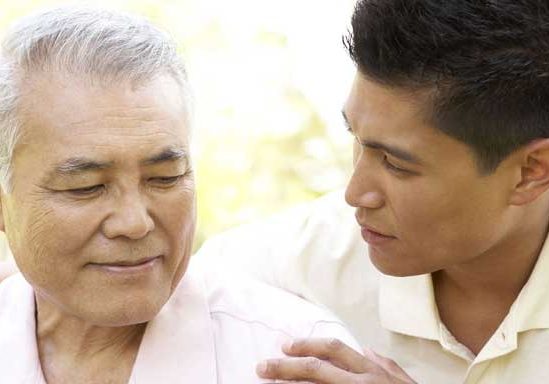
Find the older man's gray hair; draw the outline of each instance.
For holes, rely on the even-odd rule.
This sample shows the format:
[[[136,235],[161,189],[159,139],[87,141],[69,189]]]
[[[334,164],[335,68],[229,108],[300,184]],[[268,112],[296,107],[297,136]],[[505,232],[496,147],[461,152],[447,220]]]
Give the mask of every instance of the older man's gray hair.
[[[86,76],[91,80],[106,84],[115,84],[120,82],[143,83],[161,74],[170,74],[179,82],[186,102],[187,113],[190,113],[188,102],[188,89],[184,67],[176,51],[176,46],[169,36],[158,29],[144,19],[109,10],[78,7],[61,7],[24,18],[9,31],[3,42],[0,54],[0,185],[5,192],[11,189],[11,163],[14,150],[20,135],[21,122],[18,118],[19,81],[28,73],[52,73],[59,72],[81,77]]]

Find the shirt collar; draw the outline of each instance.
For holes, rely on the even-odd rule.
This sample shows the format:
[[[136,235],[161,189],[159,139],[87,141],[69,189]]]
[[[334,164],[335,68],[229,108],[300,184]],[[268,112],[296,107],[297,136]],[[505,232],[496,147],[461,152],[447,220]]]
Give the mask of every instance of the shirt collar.
[[[527,283],[525,285],[511,308],[511,315],[513,315],[517,332],[521,332],[536,329],[545,329],[549,327],[549,236],[543,246],[536,264]]]
[[[35,333],[35,302],[33,290],[20,273],[4,281],[0,286],[0,332],[0,371],[2,377],[9,378],[11,382],[26,384],[46,384],[41,369]]]
[[[129,383],[134,384],[160,383],[171,384],[186,382],[192,383],[217,384],[217,372],[213,328],[203,282],[199,277],[188,271],[170,299],[155,318],[147,326],[136,360]],[[5,281],[0,287],[0,347],[0,370],[2,377],[9,377],[11,381],[24,384],[46,384],[40,365],[35,334],[35,303],[33,289],[20,274]]]
[[[425,339],[438,341],[443,345],[450,344],[448,332],[440,320],[435,300],[432,279],[430,274],[416,276],[404,277],[381,276],[379,296],[379,312],[381,324],[385,329],[402,334]],[[486,359],[515,349],[517,345],[517,334],[528,330],[549,328],[549,262],[549,236],[545,242],[530,277],[512,306],[509,313],[486,346],[475,360]],[[498,344],[497,348],[492,350],[491,346],[492,342]],[[499,340],[502,335],[504,339]]]
[[[183,279],[170,299],[160,312],[147,326],[134,367],[130,381],[131,384],[161,383],[171,384],[188,382],[190,383],[217,384],[217,366],[215,352],[215,345],[212,322],[204,288],[203,281],[191,271],[187,271]]]
[[[431,274],[406,277],[397,277],[381,275],[379,295],[379,312],[381,324],[384,328],[395,332],[410,336],[433,340],[439,340],[439,326],[440,322],[435,300]]]

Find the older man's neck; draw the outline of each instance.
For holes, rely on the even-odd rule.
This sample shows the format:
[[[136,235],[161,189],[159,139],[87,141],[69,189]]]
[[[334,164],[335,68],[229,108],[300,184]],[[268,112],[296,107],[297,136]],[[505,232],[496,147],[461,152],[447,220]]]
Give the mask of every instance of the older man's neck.
[[[99,327],[85,322],[79,319],[62,313],[45,300],[37,296],[37,338],[39,354],[43,372],[48,384],[75,382],[96,382],[127,383],[132,370],[146,325],[141,324],[124,327]]]

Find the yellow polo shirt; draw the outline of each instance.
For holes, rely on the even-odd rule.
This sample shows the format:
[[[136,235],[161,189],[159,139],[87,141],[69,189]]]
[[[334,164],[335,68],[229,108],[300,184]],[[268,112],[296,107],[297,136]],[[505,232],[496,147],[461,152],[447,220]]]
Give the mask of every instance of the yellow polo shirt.
[[[242,270],[268,283],[300,295],[310,301],[329,308],[345,322],[361,343],[394,360],[420,384],[480,383],[485,384],[549,383],[549,242],[544,246],[531,277],[512,306],[510,312],[477,357],[455,339],[440,320],[435,302],[431,276],[427,275],[401,278],[382,275],[372,265],[367,254],[367,246],[361,238],[354,216],[354,210],[345,205],[342,190],[265,220],[228,231],[207,241],[194,259],[205,268]]]

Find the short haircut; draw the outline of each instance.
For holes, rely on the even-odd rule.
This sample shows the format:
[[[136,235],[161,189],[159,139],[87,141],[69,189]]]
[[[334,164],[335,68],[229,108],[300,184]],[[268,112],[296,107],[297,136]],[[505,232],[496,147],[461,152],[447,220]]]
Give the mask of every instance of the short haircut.
[[[4,39],[0,53],[0,185],[4,191],[9,191],[11,184],[11,161],[20,133],[21,122],[18,116],[18,102],[20,98],[20,80],[29,74],[58,72],[90,79],[105,85],[129,82],[133,85],[143,84],[159,75],[169,74],[180,84],[186,103],[187,113],[190,114],[187,79],[182,61],[177,53],[175,44],[169,36],[142,18],[115,11],[86,7],[71,6],[52,9],[21,19],[10,31]]]
[[[367,78],[386,86],[413,91],[431,91],[427,116],[436,128],[468,145],[475,152],[480,171],[486,174],[493,172],[504,159],[520,147],[536,139],[549,137],[549,2],[536,0],[358,0],[352,20],[352,31],[345,39],[346,46],[359,71]]]

